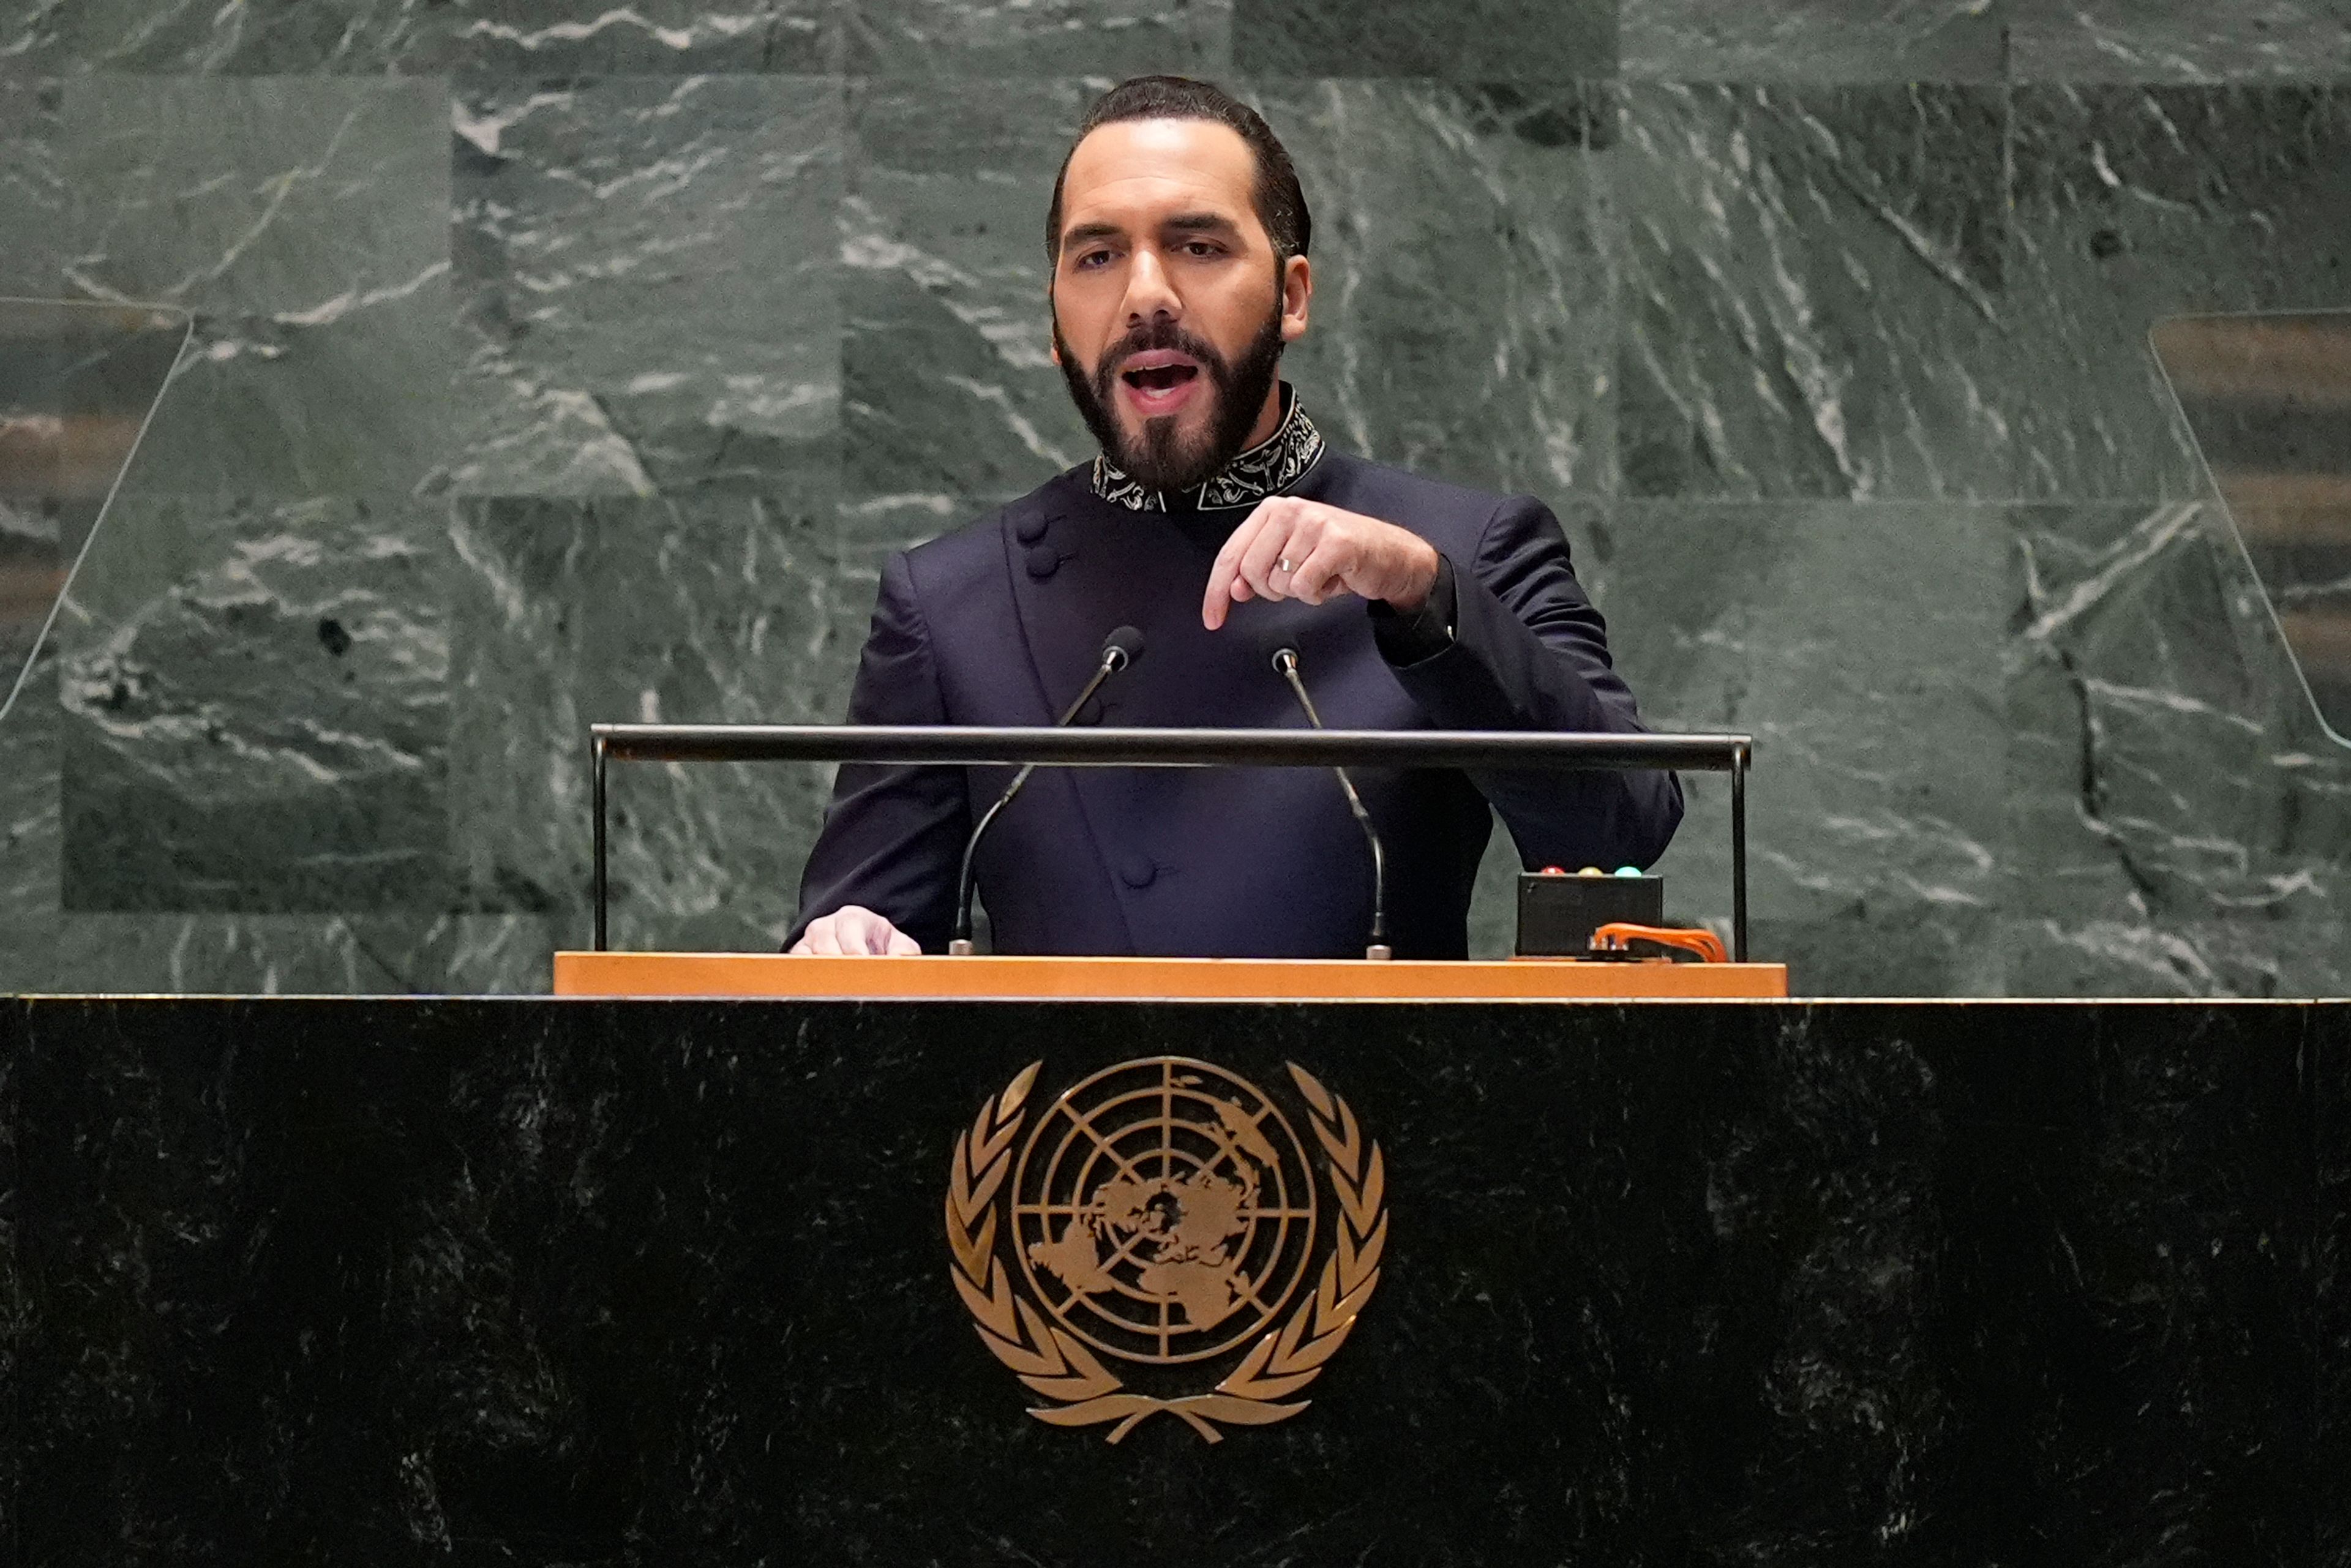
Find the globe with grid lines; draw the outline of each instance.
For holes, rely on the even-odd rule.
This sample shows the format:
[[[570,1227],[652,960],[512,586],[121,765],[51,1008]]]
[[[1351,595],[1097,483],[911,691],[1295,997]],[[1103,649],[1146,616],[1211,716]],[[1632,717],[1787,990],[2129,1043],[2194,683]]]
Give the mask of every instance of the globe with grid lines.
[[[1176,1364],[1220,1354],[1261,1332],[1298,1291],[1312,1254],[1317,1210],[1316,1185],[1306,1150],[1281,1108],[1255,1085],[1218,1066],[1187,1058],[1153,1056],[1108,1068],[1074,1085],[1039,1117],[1020,1155],[1009,1203],[1017,1254],[1036,1297],[1061,1325],[1097,1348],[1132,1362]]]

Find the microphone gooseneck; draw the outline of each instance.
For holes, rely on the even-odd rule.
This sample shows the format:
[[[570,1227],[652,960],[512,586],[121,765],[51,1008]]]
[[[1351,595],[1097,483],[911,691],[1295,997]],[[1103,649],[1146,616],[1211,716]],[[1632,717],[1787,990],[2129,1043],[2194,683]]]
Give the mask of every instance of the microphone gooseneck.
[[[976,951],[972,938],[972,909],[975,889],[976,851],[998,815],[1019,794],[1037,765],[1033,763],[1022,766],[1006,789],[982,815],[967,842],[959,871],[956,920],[948,950],[950,956],[970,956]],[[1056,723],[1056,728],[1069,726],[1106,681],[1138,660],[1144,649],[1144,635],[1134,626],[1121,625],[1106,636],[1092,676]]]
[[[1373,911],[1365,958],[1376,961],[1391,959],[1393,951],[1387,941],[1384,919],[1384,862],[1383,847],[1370,815],[1344,766],[1332,768],[1343,791],[1350,809],[1364,836],[1370,852],[1374,876]],[[1273,651],[1271,666],[1285,678],[1311,727],[1319,730],[1324,727],[1302,680],[1299,655],[1295,647],[1285,644]]]

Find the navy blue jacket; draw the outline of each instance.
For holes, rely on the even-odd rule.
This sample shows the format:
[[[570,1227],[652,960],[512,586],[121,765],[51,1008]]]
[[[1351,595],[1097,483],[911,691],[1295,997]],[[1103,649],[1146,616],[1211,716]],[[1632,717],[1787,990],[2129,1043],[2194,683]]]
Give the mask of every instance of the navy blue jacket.
[[[1364,601],[1242,603],[1216,633],[1199,621],[1207,568],[1248,510],[1134,512],[1097,498],[1081,466],[974,525],[890,559],[851,698],[849,720],[867,724],[1051,725],[1092,674],[1105,632],[1129,623],[1145,633],[1144,656],[1112,681],[1088,721],[1117,726],[1303,727],[1305,719],[1266,654],[1290,640],[1324,723],[1332,727],[1639,731],[1635,698],[1610,664],[1604,622],[1578,586],[1556,517],[1539,501],[1484,495],[1329,451],[1288,492],[1393,522],[1424,536],[1452,563],[1457,609],[1452,646],[1402,668],[1384,658]],[[976,866],[997,952],[1177,956],[1360,956],[1366,940],[1372,889],[1368,851],[1333,777],[1324,769],[1040,769],[990,830]],[[1363,770],[1355,779],[1386,846],[1390,939],[1398,957],[1464,956],[1467,907],[1495,807],[1529,867],[1650,864],[1666,848],[1683,810],[1672,774]],[[844,767],[803,879],[799,925],[851,903],[879,911],[933,953],[947,943],[960,855],[973,823],[1010,779],[1007,768]]]

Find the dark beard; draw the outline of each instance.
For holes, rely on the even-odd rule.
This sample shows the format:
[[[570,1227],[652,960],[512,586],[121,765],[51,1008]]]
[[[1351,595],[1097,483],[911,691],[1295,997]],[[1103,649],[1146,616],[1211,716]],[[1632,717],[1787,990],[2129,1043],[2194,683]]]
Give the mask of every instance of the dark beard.
[[[1054,324],[1054,339],[1061,371],[1072,399],[1100,446],[1120,470],[1149,488],[1172,494],[1192,490],[1207,481],[1239,455],[1274,385],[1284,345],[1278,308],[1236,364],[1228,363],[1214,347],[1174,323],[1156,320],[1108,347],[1090,377]],[[1173,350],[1192,356],[1213,381],[1217,401],[1210,423],[1200,434],[1188,440],[1178,434],[1174,414],[1144,420],[1140,440],[1131,440],[1121,427],[1113,408],[1118,367],[1132,354],[1155,350]]]

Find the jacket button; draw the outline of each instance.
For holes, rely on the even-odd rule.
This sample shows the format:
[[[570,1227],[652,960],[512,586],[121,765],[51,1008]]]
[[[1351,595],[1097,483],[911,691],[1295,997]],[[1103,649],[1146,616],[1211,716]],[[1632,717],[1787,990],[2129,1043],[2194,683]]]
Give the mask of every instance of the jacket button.
[[[1026,554],[1026,570],[1032,579],[1041,581],[1050,578],[1057,571],[1062,559],[1054,549],[1048,545],[1039,544],[1029,548]]]
[[[1136,853],[1126,858],[1120,867],[1120,878],[1129,888],[1139,890],[1148,887],[1155,879],[1159,868],[1148,858]]]
[[[1031,515],[1024,517],[1016,524],[1014,531],[1019,541],[1025,545],[1034,545],[1043,538],[1053,519],[1040,516]]]

